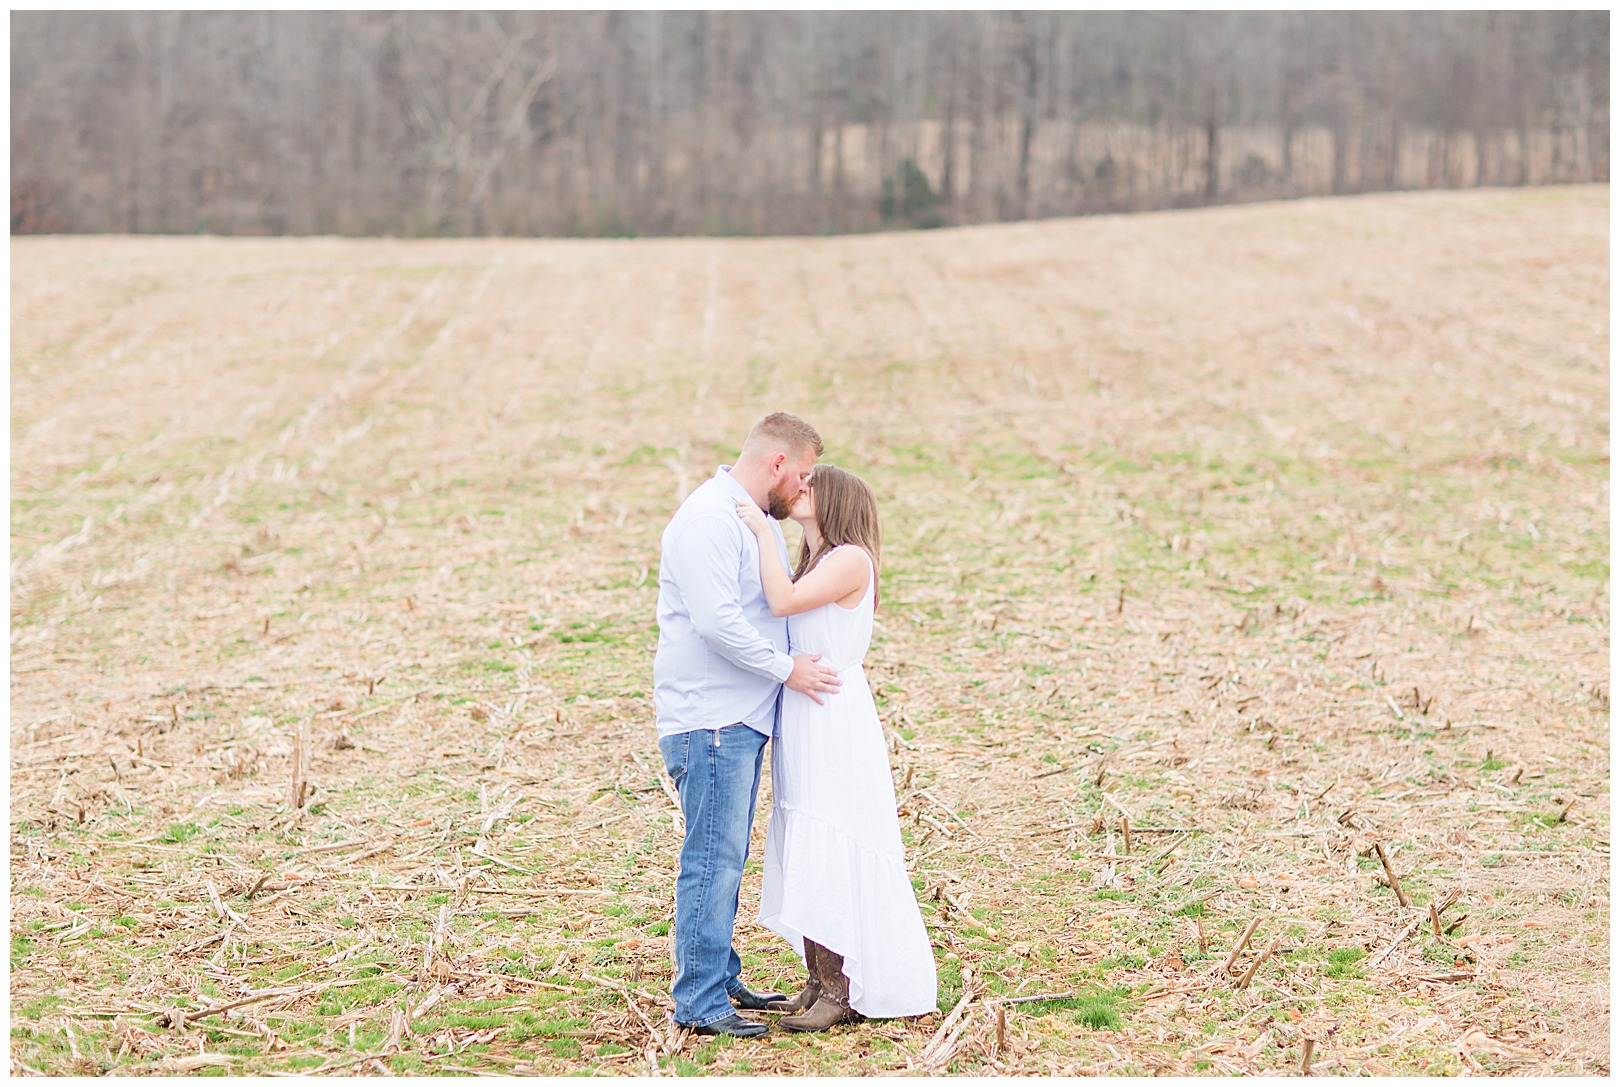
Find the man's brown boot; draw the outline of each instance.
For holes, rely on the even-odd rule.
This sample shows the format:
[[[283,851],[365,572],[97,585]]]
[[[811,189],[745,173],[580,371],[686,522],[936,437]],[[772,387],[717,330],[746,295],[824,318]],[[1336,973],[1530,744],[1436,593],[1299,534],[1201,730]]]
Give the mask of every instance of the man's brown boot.
[[[838,1024],[857,1020],[859,1016],[849,1006],[848,980],[842,972],[843,957],[824,947],[818,947],[815,976],[820,980],[820,993],[814,1005],[804,1014],[783,1018],[779,1023],[785,1029],[802,1032],[821,1031]]]
[[[819,997],[821,990],[821,983],[817,973],[818,955],[823,949],[812,941],[804,940],[804,948],[808,977],[805,987],[796,995],[789,999],[770,1002],[765,1010],[781,1012],[804,1012],[811,1008]]]

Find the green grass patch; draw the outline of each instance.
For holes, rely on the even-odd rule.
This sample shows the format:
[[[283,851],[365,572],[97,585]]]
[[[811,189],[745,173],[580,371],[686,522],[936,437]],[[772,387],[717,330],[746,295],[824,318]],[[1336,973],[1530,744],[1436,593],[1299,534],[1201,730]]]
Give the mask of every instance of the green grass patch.
[[[1123,1028],[1124,1022],[1124,992],[1116,989],[1107,989],[1081,994],[1075,998],[1073,1019],[1076,1024],[1089,1029],[1115,1031]]]
[[[1568,825],[1560,821],[1561,812],[1530,811],[1510,813],[1512,820],[1523,833],[1532,833],[1545,830],[1553,830]]]
[[[1357,946],[1333,949],[1328,954],[1324,972],[1327,977],[1339,979],[1359,978],[1364,976],[1364,969],[1360,964],[1368,955],[1365,949]]]
[[[170,844],[177,844],[189,841],[202,831],[195,823],[186,822],[172,824],[165,829],[160,836],[160,841]]]

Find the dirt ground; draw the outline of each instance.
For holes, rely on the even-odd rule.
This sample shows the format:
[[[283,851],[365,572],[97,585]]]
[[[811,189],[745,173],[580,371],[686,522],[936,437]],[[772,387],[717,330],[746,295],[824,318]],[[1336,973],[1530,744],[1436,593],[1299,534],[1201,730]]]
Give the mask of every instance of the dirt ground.
[[[12,241],[10,893],[12,1072],[1064,1073],[1609,1073],[1609,188],[1589,187],[1388,195],[905,234],[804,240],[419,241],[19,238]],[[869,667],[885,721],[915,883],[941,967],[940,1014],[743,1043],[688,1037],[670,1022],[668,937],[679,826],[655,747],[650,695],[659,532],[681,497],[732,455],[751,422],[780,408],[815,422],[834,462],[871,480],[885,514],[881,610]],[[755,919],[759,873],[751,861],[737,937],[751,982],[793,986],[803,968]]]

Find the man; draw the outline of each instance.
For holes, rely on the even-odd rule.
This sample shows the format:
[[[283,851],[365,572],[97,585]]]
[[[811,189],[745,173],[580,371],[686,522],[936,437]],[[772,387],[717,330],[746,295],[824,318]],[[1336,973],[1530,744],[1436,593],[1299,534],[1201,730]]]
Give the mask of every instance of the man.
[[[795,416],[776,412],[752,428],[734,467],[723,466],[686,499],[663,533],[657,613],[659,640],[654,666],[655,708],[661,755],[678,791],[686,828],[675,895],[675,1020],[703,1034],[753,1036],[766,1033],[766,1026],[738,1015],[732,1005],[756,1011],[781,995],[752,993],[742,982],[733,933],[766,743],[774,728],[782,686],[816,697],[839,689],[837,672],[818,663],[815,655],[789,656],[786,619],[773,616],[762,594],[758,538],[737,517],[738,502],[751,501],[780,521],[804,489],[823,443],[814,428]],[[774,526],[775,543],[785,563],[788,551],[779,526]]]

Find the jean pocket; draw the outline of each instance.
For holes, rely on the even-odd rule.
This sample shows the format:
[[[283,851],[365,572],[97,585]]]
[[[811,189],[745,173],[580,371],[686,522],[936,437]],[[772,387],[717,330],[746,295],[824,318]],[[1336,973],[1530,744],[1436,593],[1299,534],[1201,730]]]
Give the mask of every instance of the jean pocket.
[[[677,787],[686,775],[690,758],[691,732],[660,738],[659,746],[666,770]]]

